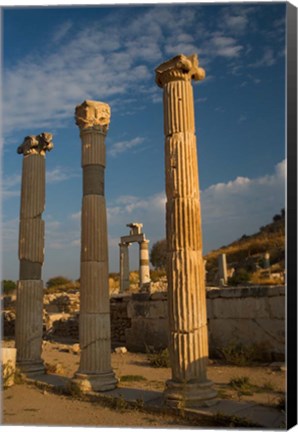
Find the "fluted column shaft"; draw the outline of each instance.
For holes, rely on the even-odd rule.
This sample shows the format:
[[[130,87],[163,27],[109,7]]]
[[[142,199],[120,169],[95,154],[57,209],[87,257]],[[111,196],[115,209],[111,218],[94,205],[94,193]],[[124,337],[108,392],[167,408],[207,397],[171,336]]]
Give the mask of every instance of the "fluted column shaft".
[[[111,345],[109,291],[108,276],[108,254],[106,205],[104,193],[105,147],[105,139],[110,117],[110,109],[108,105],[100,102],[86,101],[76,108],[76,122],[79,127],[82,147],[83,190],[81,224],[81,279],[79,334],[81,353],[79,369],[74,378],[84,390],[104,391],[114,388],[117,382],[111,367]]]
[[[150,281],[150,277],[149,256],[149,240],[146,240],[146,239],[139,243],[139,270],[140,286],[141,289],[144,284],[148,284]]]
[[[179,56],[159,66],[156,70],[156,80],[158,85],[163,88],[165,151],[166,193],[167,198],[166,214],[167,262],[168,294],[169,324],[170,336],[169,344],[172,373],[172,379],[168,381],[165,394],[169,404],[176,405],[182,401],[187,405],[197,404],[214,397],[215,393],[211,388],[211,382],[207,380],[206,371],[208,352],[206,306],[204,269],[202,253],[202,240],[198,172],[194,114],[193,92],[191,82],[191,78],[203,79],[204,71],[198,67],[198,61],[196,56],[187,57]]]
[[[19,236],[19,245],[18,254],[20,262],[19,277],[17,288],[16,321],[15,337],[17,352],[17,363],[19,368],[28,375],[44,373],[44,365],[41,358],[43,325],[43,282],[41,278],[42,267],[44,259],[44,235],[45,229],[42,215],[45,205],[45,151],[52,149],[53,145],[51,141],[53,135],[46,133],[36,136],[29,136],[25,138],[23,143],[18,149],[18,153],[23,154],[20,213]]]
[[[125,243],[121,243],[119,244],[120,250],[120,291],[121,293],[126,291],[129,290],[130,285],[129,278],[129,249],[128,251],[129,244]]]

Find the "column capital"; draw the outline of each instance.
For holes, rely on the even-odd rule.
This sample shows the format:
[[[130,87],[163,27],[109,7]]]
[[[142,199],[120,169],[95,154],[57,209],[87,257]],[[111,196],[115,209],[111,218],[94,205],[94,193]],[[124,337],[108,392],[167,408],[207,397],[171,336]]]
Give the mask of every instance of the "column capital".
[[[90,100],[86,100],[80,105],[76,106],[75,111],[75,117],[76,123],[79,127],[81,131],[86,129],[93,128],[104,134],[107,133],[110,121],[111,110],[109,105],[105,103],[97,101]]]
[[[45,156],[45,152],[51,150],[54,146],[52,142],[53,135],[50,133],[44,132],[38,135],[25,136],[23,143],[17,148],[17,153],[25,156],[33,154],[39,154]]]
[[[188,56],[181,54],[160,65],[155,69],[156,75],[155,81],[159,87],[162,87],[169,82],[178,80],[189,81],[192,79],[197,80],[201,80],[205,78],[205,70],[199,66],[198,56],[195,54]]]

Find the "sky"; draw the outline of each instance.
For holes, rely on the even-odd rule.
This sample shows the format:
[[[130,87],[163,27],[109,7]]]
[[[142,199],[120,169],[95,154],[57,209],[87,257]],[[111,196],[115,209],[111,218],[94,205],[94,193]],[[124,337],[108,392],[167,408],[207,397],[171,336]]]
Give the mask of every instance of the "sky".
[[[46,155],[46,204],[43,216],[46,226],[43,280],[59,275],[77,280],[80,270],[80,215],[82,196],[81,143],[74,117],[75,106],[88,99],[106,102],[111,106],[111,121],[106,140],[107,159],[105,174],[105,190],[108,220],[109,272],[119,272],[119,238],[129,233],[128,222],[141,222],[151,247],[157,241],[165,237],[165,186],[162,90],[155,83],[155,67],[178,54],[198,54],[200,66],[206,70],[206,80],[193,83],[199,172],[204,254],[246,235],[254,233],[285,206],[286,157],[285,144],[285,107],[286,3],[264,3],[209,3],[96,6],[2,7],[2,104],[2,138],[1,151],[2,279],[18,280],[18,234],[22,156],[15,151],[26,136],[47,132],[53,133],[54,149]],[[130,269],[138,269],[138,245],[132,244],[130,248]]]

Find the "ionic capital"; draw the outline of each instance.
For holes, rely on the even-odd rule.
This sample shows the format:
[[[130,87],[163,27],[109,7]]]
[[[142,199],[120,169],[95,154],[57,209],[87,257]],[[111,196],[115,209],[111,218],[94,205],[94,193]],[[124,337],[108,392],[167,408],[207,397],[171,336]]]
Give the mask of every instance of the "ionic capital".
[[[80,105],[76,106],[75,113],[75,117],[76,123],[79,127],[81,131],[89,128],[93,128],[105,134],[108,129],[110,121],[111,110],[109,105],[105,103],[91,100],[86,100]]]
[[[39,154],[44,156],[46,151],[50,151],[54,146],[52,142],[53,134],[44,132],[36,136],[33,135],[25,137],[23,143],[17,148],[17,152],[18,154],[22,154],[25,156],[32,154]]]
[[[181,54],[160,65],[155,69],[156,75],[155,79],[158,86],[162,87],[169,82],[178,80],[189,81],[192,79],[197,80],[201,80],[205,78],[205,70],[199,66],[198,56],[195,54],[188,56]]]

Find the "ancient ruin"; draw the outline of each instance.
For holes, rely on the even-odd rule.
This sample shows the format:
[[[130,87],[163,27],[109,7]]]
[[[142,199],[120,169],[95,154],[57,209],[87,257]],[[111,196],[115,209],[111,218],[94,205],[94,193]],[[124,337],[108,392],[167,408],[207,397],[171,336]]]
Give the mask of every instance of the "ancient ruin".
[[[75,113],[76,123],[79,127],[82,146],[83,192],[81,224],[81,287],[79,333],[81,353],[79,368],[74,380],[83,390],[104,391],[115,388],[117,381],[111,367],[111,340],[108,274],[108,251],[106,205],[104,192],[105,152],[105,139],[110,121],[110,108],[108,104],[101,102],[87,100],[80,105],[76,107]]]
[[[150,279],[149,256],[149,240],[146,239],[145,235],[142,231],[143,224],[135,222],[125,225],[130,228],[130,234],[127,236],[122,236],[119,244],[120,248],[120,292],[123,293],[129,289],[129,249],[130,244],[135,242],[139,243],[139,278],[140,290],[146,290],[150,289]]]
[[[227,267],[226,254],[223,253],[218,256],[218,272],[219,286],[224,286],[227,284],[228,280],[228,272]]]
[[[166,178],[166,231],[168,262],[167,266],[169,322],[169,346],[171,362],[172,379],[166,382],[165,396],[169,405],[176,406],[183,404],[187,406],[203,404],[217,395],[212,382],[208,380],[206,375],[208,356],[208,345],[205,280],[202,252],[202,240],[198,172],[193,92],[191,80],[203,80],[206,72],[199,66],[198,57],[194,55],[187,57],[180,54],[156,68],[156,84],[163,89]]]
[[[43,321],[43,292],[42,267],[44,259],[44,236],[45,228],[42,216],[45,205],[45,153],[53,148],[52,133],[42,133],[36,136],[27,136],[17,150],[18,154],[23,154],[20,214],[19,237],[19,259],[20,263],[19,276],[17,287],[16,326],[15,332],[17,355],[17,364],[21,371],[29,375],[40,373],[44,372],[44,364],[41,358]]]

